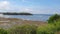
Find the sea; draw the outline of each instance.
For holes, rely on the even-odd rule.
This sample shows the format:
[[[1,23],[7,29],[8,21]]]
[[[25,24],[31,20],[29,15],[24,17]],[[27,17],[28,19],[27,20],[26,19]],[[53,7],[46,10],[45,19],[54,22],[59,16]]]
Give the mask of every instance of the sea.
[[[14,18],[26,20],[38,21],[47,21],[48,20],[50,16],[53,16],[50,14],[35,14],[31,15],[0,15],[0,17],[3,16],[1,17],[10,18]]]

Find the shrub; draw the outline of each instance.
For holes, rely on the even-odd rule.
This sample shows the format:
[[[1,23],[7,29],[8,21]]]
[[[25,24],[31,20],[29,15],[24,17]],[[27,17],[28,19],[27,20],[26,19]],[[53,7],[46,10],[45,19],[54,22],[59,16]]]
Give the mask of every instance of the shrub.
[[[28,25],[23,25],[21,26],[17,26],[13,28],[12,27],[9,31],[10,34],[36,34],[36,26]]]
[[[58,20],[58,21],[54,23],[54,25],[58,32],[59,30],[60,32],[60,20]]]
[[[55,26],[50,24],[43,26],[39,26],[37,30],[37,34],[54,34],[56,31]]]
[[[1,28],[0,29],[0,34],[8,34],[7,30],[5,30]]]
[[[49,18],[48,23],[53,23],[57,21],[60,17],[60,15],[56,14],[54,15],[53,15]]]

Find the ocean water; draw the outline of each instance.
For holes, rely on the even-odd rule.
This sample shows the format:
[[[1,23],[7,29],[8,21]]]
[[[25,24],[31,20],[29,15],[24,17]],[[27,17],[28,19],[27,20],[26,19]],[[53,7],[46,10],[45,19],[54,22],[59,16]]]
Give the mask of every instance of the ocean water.
[[[33,15],[3,15],[7,18],[15,18],[27,20],[38,21],[47,21],[51,15],[47,14],[35,14]]]

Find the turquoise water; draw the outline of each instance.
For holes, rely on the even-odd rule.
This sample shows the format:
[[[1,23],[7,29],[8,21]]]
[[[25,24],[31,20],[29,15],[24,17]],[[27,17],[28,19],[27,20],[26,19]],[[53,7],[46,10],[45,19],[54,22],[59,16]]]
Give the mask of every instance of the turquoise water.
[[[47,21],[51,15],[45,14],[35,14],[33,15],[6,15],[4,16],[9,16],[9,18],[15,18],[28,20],[37,21]]]

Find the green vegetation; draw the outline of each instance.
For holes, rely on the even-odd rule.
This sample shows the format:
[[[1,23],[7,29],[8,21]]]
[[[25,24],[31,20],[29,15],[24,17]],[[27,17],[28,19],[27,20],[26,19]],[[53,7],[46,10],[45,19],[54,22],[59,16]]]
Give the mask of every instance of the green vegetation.
[[[38,27],[37,32],[37,34],[54,34],[55,30],[56,30],[54,25],[52,25],[48,24],[48,25]]]
[[[13,28],[9,29],[9,33],[12,34],[36,34],[36,26],[32,25],[23,25],[21,26],[17,26]]]
[[[52,16],[51,16],[48,21],[48,24],[43,26],[39,26],[37,30],[37,34],[57,34],[55,33],[60,31],[60,15],[56,14]],[[59,34],[60,34],[60,33],[59,32]]]
[[[5,15],[33,15],[31,13],[23,12],[19,13],[2,13]]]
[[[5,31],[3,28],[0,28],[0,34],[8,34],[6,29]]]
[[[60,15],[56,14],[54,15],[53,15],[49,18],[48,23],[52,23],[57,21],[60,17]]]
[[[42,26],[30,25],[26,24],[26,25],[15,26],[7,30],[3,29],[0,29],[0,34],[58,34],[56,32],[60,32],[60,15],[56,14],[52,16],[51,16],[48,21],[48,24]],[[60,34],[60,33],[59,33],[59,34]]]
[[[33,25],[22,25],[20,26],[16,26],[11,28],[7,30],[3,29],[0,29],[0,34],[36,34],[37,28],[37,26]]]

